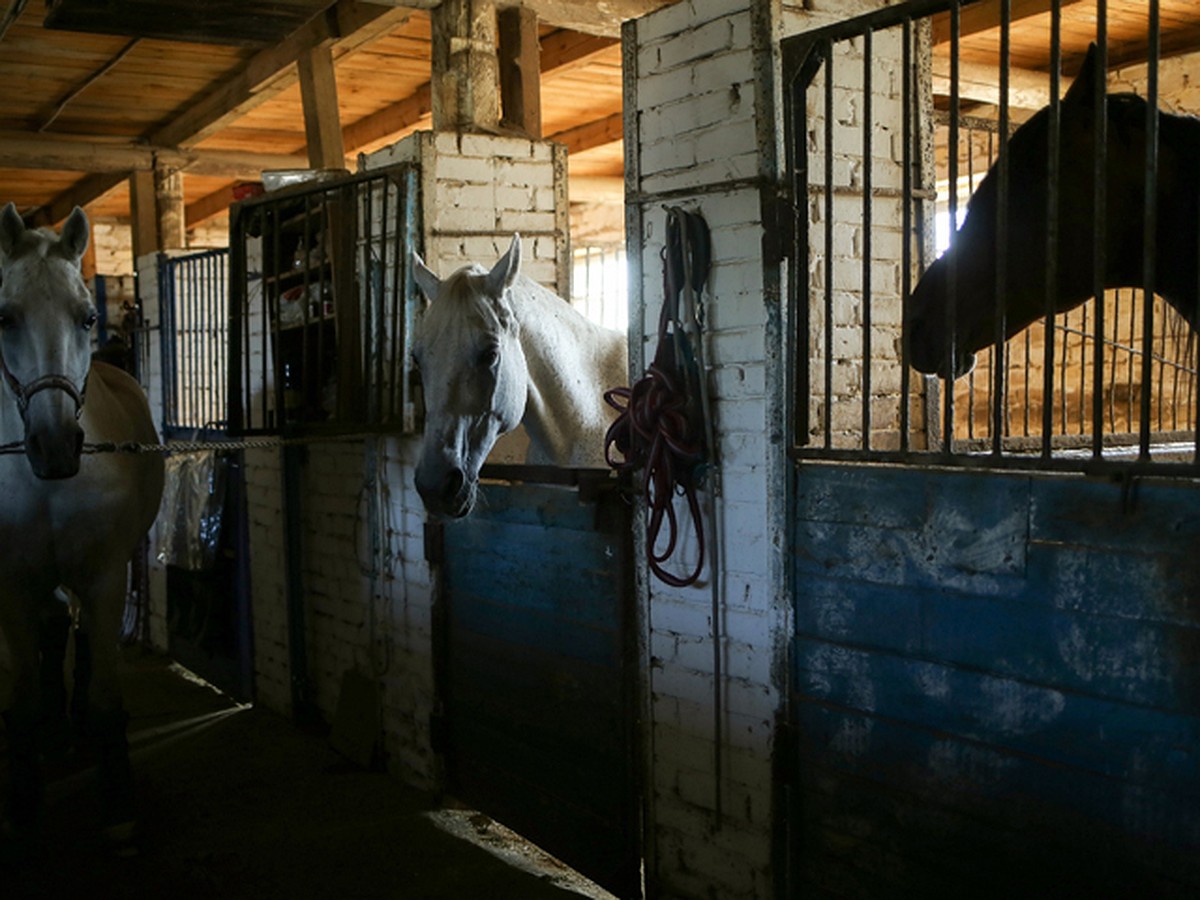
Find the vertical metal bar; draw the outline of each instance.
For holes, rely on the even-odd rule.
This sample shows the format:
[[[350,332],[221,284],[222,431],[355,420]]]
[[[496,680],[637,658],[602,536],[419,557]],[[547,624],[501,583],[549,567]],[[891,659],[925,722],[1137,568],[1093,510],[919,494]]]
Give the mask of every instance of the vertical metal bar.
[[[396,193],[396,225],[392,233],[392,251],[390,263],[386,263],[386,247],[384,252],[387,271],[391,278],[392,285],[390,293],[390,334],[387,349],[391,364],[389,376],[389,399],[384,419],[390,420],[402,412],[404,389],[400,382],[407,353],[401,334],[405,301],[401,274],[404,270],[406,242],[406,215],[405,172],[388,180],[386,188]]]
[[[358,188],[362,193],[364,223],[362,233],[359,238],[362,244],[362,283],[359,294],[366,298],[366,309],[359,311],[367,325],[363,330],[362,369],[361,376],[366,395],[365,410],[369,422],[378,422],[381,403],[382,376],[373,379],[369,377],[382,363],[377,349],[382,313],[379,307],[382,303],[382,297],[376,297],[371,255],[374,231],[373,224],[374,205],[373,200],[374,181],[359,182]],[[380,227],[386,228],[386,216]]]
[[[174,287],[169,269],[170,263],[161,252],[158,257],[158,286],[160,326],[159,344],[162,363],[162,397],[165,425],[170,426],[173,418],[171,398],[172,380],[171,374],[174,367],[175,350],[171,338],[171,307],[174,301]]]
[[[283,426],[285,419],[285,399],[283,385],[283,363],[282,354],[279,350],[282,334],[281,324],[282,302],[281,278],[288,269],[282,258],[282,245],[281,234],[284,209],[283,203],[277,200],[274,206],[274,220],[271,224],[274,255],[275,277],[271,285],[272,303],[264,332],[264,360],[270,344],[267,337],[268,331],[274,340],[275,348],[273,359],[275,374],[275,391],[277,399],[275,414],[278,426]]]
[[[912,40],[912,20],[905,18],[902,29],[902,209],[901,283],[902,323],[908,320],[907,312],[910,304],[912,267],[912,207],[914,202],[912,189],[913,135],[912,121],[914,114]],[[908,327],[902,327],[901,339],[902,343],[900,422],[900,452],[908,452],[910,448],[909,432],[911,399],[910,394],[910,336]]]
[[[996,165],[998,184],[997,228],[994,335],[995,351],[993,358],[992,451],[997,457],[1003,452],[1004,412],[1006,408],[1006,316],[1009,209],[1008,124],[1009,120],[1010,42],[1011,11],[1010,0],[1001,0],[999,140],[999,153]]]
[[[407,421],[406,411],[410,400],[409,372],[411,365],[411,356],[407,340],[409,315],[413,315],[417,297],[410,295],[411,276],[408,268],[412,251],[416,250],[416,236],[412,227],[414,197],[413,172],[407,167],[397,178],[397,189],[398,227],[396,231],[394,256],[395,286],[393,301],[395,305],[393,336],[394,345],[391,356],[393,363],[392,378],[396,393],[391,410],[397,417],[397,421],[403,427]]]
[[[1042,458],[1047,461],[1052,453],[1054,399],[1055,313],[1057,302],[1059,216],[1060,176],[1061,92],[1061,1],[1054,0],[1051,7],[1051,40],[1050,95],[1047,150],[1047,181],[1048,185],[1046,219],[1046,288],[1043,339]]]
[[[824,302],[824,414],[823,419],[824,445],[827,450],[832,447],[833,381],[833,323],[834,313],[833,290],[834,259],[833,252],[833,128],[834,124],[833,109],[834,56],[832,42],[826,42],[824,47],[825,61],[824,104],[825,147],[824,166],[824,245],[825,267]]]
[[[1137,427],[1135,420],[1134,397],[1135,378],[1140,365],[1137,348],[1137,324],[1140,319],[1137,290],[1129,289],[1130,309],[1129,327],[1127,345],[1129,349],[1127,355],[1128,363],[1126,369],[1127,374],[1126,409],[1126,431],[1130,434],[1136,433]]]
[[[955,414],[954,368],[956,364],[957,264],[954,251],[957,235],[958,148],[958,122],[960,113],[959,75],[960,35],[961,29],[959,0],[953,0],[949,9],[951,28],[951,84],[948,159],[949,197],[949,248],[947,252],[947,297],[945,327],[945,356],[949,370],[945,379],[945,392],[943,445],[945,453],[953,454]]]
[[[1107,0],[1097,0],[1096,19],[1097,70],[1093,75],[1095,87],[1094,106],[1093,189],[1093,292],[1098,313],[1096,326],[1102,336],[1104,324],[1104,300],[1106,276],[1107,198],[1107,121],[1106,83],[1108,66],[1107,59]],[[1103,345],[1101,340],[1095,346],[1096,359],[1093,394],[1098,395],[1102,383],[1103,363]],[[1093,424],[1092,457],[1098,459],[1103,455],[1102,421],[1096,418]],[[1093,400],[1097,405],[1101,401],[1099,396],[1094,396]]]
[[[1116,432],[1118,429],[1115,411],[1115,391],[1118,362],[1116,358],[1116,352],[1119,348],[1119,331],[1121,319],[1121,292],[1118,288],[1112,292],[1113,300],[1113,313],[1112,318],[1114,335],[1113,342],[1114,354],[1108,365],[1108,413],[1107,420],[1110,431]]]
[[[1146,96],[1144,209],[1143,230],[1143,286],[1144,296],[1143,347],[1139,455],[1142,460],[1149,459],[1150,433],[1151,379],[1153,374],[1154,296],[1156,277],[1158,134],[1158,113],[1157,108],[1160,29],[1158,0],[1149,0],[1147,96]]]
[[[1086,434],[1088,412],[1084,389],[1087,383],[1087,366],[1088,362],[1087,343],[1090,335],[1088,321],[1088,305],[1084,304],[1079,310],[1081,319],[1080,336],[1080,349],[1081,353],[1080,366],[1080,385],[1078,415],[1079,419],[1079,436]],[[1102,306],[1104,297],[1100,297],[1095,306]],[[1095,431],[1093,426],[1093,436]]]
[[[871,380],[872,345],[871,340],[872,318],[872,288],[871,275],[872,253],[872,162],[873,144],[872,140],[873,118],[872,89],[873,33],[869,27],[863,34],[863,128],[862,139],[863,173],[862,219],[863,227],[862,290],[861,294],[863,327],[862,412],[862,438],[861,447],[865,452],[870,449],[872,389]]]

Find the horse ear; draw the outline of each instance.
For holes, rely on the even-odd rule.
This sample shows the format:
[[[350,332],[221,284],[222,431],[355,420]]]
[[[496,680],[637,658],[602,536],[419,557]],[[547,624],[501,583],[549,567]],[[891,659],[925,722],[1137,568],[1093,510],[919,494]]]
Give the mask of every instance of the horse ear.
[[[1104,74],[1096,71],[1099,63],[1097,46],[1094,42],[1090,44],[1081,69],[1064,97],[1063,104],[1075,104],[1083,107],[1085,111],[1091,110],[1097,84],[1103,86],[1106,80]]]
[[[26,229],[23,221],[17,211],[14,203],[9,202],[0,213],[0,252],[7,257],[11,257]]]
[[[514,234],[509,249],[488,274],[486,282],[487,295],[499,298],[511,285],[519,272],[521,257],[521,246],[519,234]]]
[[[59,246],[62,256],[72,262],[78,262],[82,257],[88,245],[90,236],[90,225],[86,214],[81,207],[76,206],[63,226],[60,237]]]
[[[437,297],[440,291],[441,281],[425,264],[419,254],[415,250],[411,253],[414,270],[414,278],[418,287],[425,298],[426,304],[432,303]]]

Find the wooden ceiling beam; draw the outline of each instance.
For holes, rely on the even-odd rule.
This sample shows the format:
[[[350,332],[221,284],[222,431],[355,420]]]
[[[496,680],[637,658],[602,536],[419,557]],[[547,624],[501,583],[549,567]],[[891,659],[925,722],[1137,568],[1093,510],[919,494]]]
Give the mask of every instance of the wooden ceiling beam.
[[[49,203],[41,207],[29,217],[30,223],[33,227],[56,226],[66,219],[76,206],[84,207],[100,199],[111,191],[125,183],[129,173],[115,173],[111,172],[90,175],[57,196]]]
[[[432,113],[432,88],[429,82],[423,84],[410,96],[344,127],[343,140],[347,153],[352,153],[383,140],[394,137],[419,126],[428,120]],[[586,64],[598,54],[618,43],[615,39],[557,29],[541,39],[540,68],[543,77]]]
[[[497,8],[521,7],[535,12],[541,22],[558,27],[588,34],[619,38],[622,22],[628,19],[638,18],[665,6],[673,4],[679,0],[605,0],[601,2],[580,2],[576,0],[497,0]],[[391,6],[431,9],[439,5],[442,0],[373,0],[378,3]]]
[[[0,167],[87,172],[95,174],[124,173],[154,169],[156,164],[166,169],[186,171],[190,174],[245,178],[257,178],[263,169],[305,167],[308,163],[303,155],[260,153],[237,151],[182,149],[130,143],[112,143],[53,135],[29,136],[22,132],[0,131]]]
[[[970,5],[963,6],[960,11],[960,38],[999,28],[1001,24],[1002,0],[982,0]],[[1010,22],[1014,23],[1022,19],[1051,12],[1052,0],[1010,0]],[[951,39],[951,28],[950,13],[940,13],[933,18],[933,44],[948,43]],[[1061,0],[1061,8],[1067,8],[1081,0]]]
[[[619,38],[622,24],[625,20],[639,18],[662,7],[673,4],[678,0],[606,0],[602,3],[580,2],[576,0],[497,0],[497,8],[520,6],[536,13],[540,21],[554,26],[588,34]]]
[[[234,201],[233,186],[231,185],[206,195],[188,204],[185,211],[185,228],[189,230],[216,216],[227,212]]]
[[[623,136],[623,113],[618,112],[604,118],[562,131],[550,136],[549,140],[566,145],[569,154],[577,153],[621,140]]]
[[[299,77],[297,62],[301,55],[324,46],[332,46],[334,58],[338,58],[388,33],[408,19],[408,10],[354,0],[340,0],[323,14],[317,16],[278,45],[257,53],[239,70],[173,120],[148,135],[149,143],[170,146],[190,146],[221,130],[252,109],[271,99],[295,83]]]

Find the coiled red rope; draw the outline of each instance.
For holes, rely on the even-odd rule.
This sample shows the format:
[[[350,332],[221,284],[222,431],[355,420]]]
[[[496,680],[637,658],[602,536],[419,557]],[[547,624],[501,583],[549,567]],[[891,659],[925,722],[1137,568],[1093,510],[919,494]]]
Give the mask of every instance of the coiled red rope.
[[[605,401],[619,413],[605,436],[605,457],[609,466],[621,472],[643,468],[642,489],[647,503],[646,550],[650,570],[662,581],[677,588],[691,585],[699,579],[705,565],[705,543],[700,503],[697,496],[697,474],[706,459],[706,439],[698,381],[704,376],[687,343],[679,313],[679,295],[686,286],[693,301],[707,277],[709,256],[707,227],[700,217],[672,209],[668,220],[667,245],[664,251],[664,298],[655,357],[642,378],[631,387],[614,388],[605,393]],[[679,546],[680,524],[674,501],[676,496],[685,497],[697,548],[697,561],[689,573],[680,577],[664,567]]]
[[[700,508],[693,476],[694,468],[704,460],[703,444],[694,438],[687,412],[689,397],[681,390],[677,379],[655,363],[650,365],[644,377],[631,388],[623,387],[606,391],[605,400],[620,414],[606,434],[605,453],[607,463],[617,471],[643,468],[642,485],[648,508],[647,531],[647,555],[650,568],[665,583],[678,587],[690,585],[699,578],[705,562],[705,549]],[[679,524],[673,501],[677,493],[686,498],[698,549],[695,566],[689,574],[680,577],[667,570],[663,565],[675,552],[678,542]],[[667,528],[665,546],[657,550],[664,523]],[[614,449],[622,456],[620,460],[614,458]]]

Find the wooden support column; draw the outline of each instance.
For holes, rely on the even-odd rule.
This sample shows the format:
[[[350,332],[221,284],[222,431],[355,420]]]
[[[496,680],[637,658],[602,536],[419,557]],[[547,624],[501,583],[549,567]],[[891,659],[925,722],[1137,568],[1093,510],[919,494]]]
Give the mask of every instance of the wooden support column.
[[[129,180],[133,254],[135,259],[158,250],[158,229],[157,208],[155,192],[155,177],[152,170],[139,170],[131,173]]]
[[[345,167],[345,156],[339,112],[336,81],[331,50],[328,46],[319,46],[300,53],[298,61],[309,165],[313,168],[340,169]]]
[[[186,245],[186,213],[184,201],[183,173],[178,171],[159,170],[154,173],[157,214],[158,250],[171,250],[184,249]]]
[[[498,15],[499,47],[499,73],[504,125],[536,140],[542,138],[540,98],[540,44],[538,32],[538,18],[536,12],[522,7],[502,9]]]
[[[499,121],[498,64],[496,52],[496,14],[494,0],[444,0],[432,13],[432,109],[434,130],[494,131]]]

